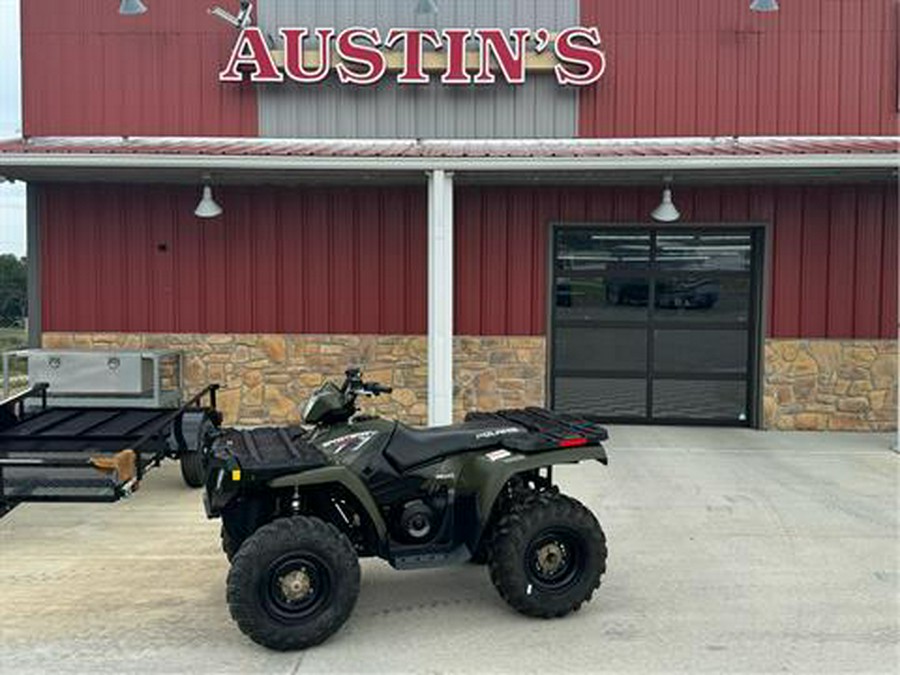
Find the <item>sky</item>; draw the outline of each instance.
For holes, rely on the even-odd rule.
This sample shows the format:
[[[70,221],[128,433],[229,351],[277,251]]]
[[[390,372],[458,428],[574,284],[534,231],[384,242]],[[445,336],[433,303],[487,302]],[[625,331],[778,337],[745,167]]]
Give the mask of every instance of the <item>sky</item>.
[[[0,0],[0,139],[21,135],[19,8],[19,0]],[[2,182],[0,186],[0,253],[13,253],[20,256],[25,256],[25,184]]]

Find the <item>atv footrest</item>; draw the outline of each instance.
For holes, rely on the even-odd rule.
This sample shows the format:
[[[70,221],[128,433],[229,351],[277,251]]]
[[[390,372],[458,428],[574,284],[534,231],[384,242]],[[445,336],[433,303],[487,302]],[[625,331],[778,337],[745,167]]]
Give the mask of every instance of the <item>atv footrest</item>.
[[[472,412],[466,416],[466,422],[478,422],[499,421],[524,428],[529,434],[510,434],[501,437],[502,445],[508,449],[523,452],[541,451],[556,448],[575,447],[585,445],[598,445],[608,438],[607,430],[600,424],[598,419],[592,416],[557,413],[543,408],[530,407],[522,409],[503,410],[492,413]]]

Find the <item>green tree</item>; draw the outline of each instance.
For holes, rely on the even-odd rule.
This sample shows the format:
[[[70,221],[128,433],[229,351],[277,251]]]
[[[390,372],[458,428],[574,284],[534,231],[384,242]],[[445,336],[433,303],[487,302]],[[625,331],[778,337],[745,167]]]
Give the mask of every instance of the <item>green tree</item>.
[[[27,313],[27,264],[24,258],[20,259],[11,254],[2,254],[0,258],[0,325],[10,326],[21,323]]]

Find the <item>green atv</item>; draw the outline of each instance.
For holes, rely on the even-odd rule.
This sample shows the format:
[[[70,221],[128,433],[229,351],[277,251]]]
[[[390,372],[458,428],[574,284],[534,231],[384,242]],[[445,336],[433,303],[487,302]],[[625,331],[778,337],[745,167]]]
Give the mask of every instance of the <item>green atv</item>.
[[[323,642],[344,624],[356,603],[360,582],[359,556],[378,556],[399,570],[442,566],[470,561],[488,564],[493,585],[512,607],[525,615],[548,618],[564,616],[589,601],[605,570],[607,552],[604,534],[595,516],[578,501],[559,492],[552,481],[552,466],[594,460],[605,464],[606,431],[593,420],[534,408],[468,415],[464,424],[423,430],[357,413],[357,397],[390,393],[390,388],[363,381],[359,370],[352,369],[340,388],[329,381],[315,392],[304,410],[305,427],[218,431],[210,440],[205,504],[209,517],[222,517],[222,546],[232,564],[227,582],[227,598],[231,613],[241,630],[258,643],[276,650],[303,649]]]

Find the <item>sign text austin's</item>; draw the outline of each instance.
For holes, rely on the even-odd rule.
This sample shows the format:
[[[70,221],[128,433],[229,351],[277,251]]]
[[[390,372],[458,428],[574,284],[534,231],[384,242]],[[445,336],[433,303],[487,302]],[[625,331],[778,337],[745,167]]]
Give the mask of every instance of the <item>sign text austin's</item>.
[[[221,82],[241,82],[247,75],[252,82],[263,83],[293,82],[311,84],[322,82],[334,71],[342,84],[372,85],[382,80],[389,71],[397,70],[396,81],[406,85],[430,84],[433,73],[445,85],[492,85],[500,78],[511,84],[523,84],[529,69],[529,59],[548,53],[554,57],[552,69],[560,85],[587,86],[595,83],[605,74],[606,60],[598,28],[572,27],[553,33],[546,29],[515,28],[509,31],[493,28],[450,28],[440,31],[429,29],[395,28],[383,35],[378,29],[355,27],[339,31],[333,28],[284,28],[279,31],[284,50],[272,50],[260,28],[250,27],[241,32],[235,44],[227,66],[218,76]],[[467,49],[471,40],[478,46],[477,52]],[[314,41],[312,49],[303,46]]]

